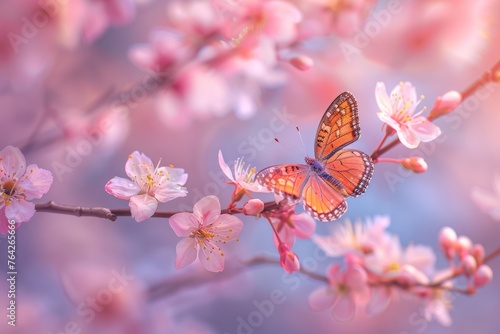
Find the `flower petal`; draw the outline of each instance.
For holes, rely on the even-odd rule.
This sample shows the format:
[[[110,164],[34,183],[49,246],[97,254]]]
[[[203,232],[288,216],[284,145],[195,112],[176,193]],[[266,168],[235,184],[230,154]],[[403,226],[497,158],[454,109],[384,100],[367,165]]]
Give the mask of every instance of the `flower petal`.
[[[440,128],[423,116],[420,116],[415,118],[411,121],[407,123],[410,128],[416,133],[420,140],[424,142],[428,142],[433,140],[437,138],[441,133]]]
[[[210,271],[215,272],[219,272],[223,271],[224,267],[224,254],[220,248],[212,241],[208,239],[204,239],[203,241],[199,240],[200,250],[199,255],[199,259],[204,268]]]
[[[356,305],[355,301],[353,297],[349,295],[343,295],[338,298],[336,303],[333,308],[332,313],[334,319],[340,322],[344,322],[352,320],[354,318],[356,310]]]
[[[115,177],[106,183],[105,187],[105,191],[110,194],[118,198],[128,200],[133,196],[138,194],[141,188],[134,182],[128,179],[123,178],[119,177]]]
[[[331,288],[327,287],[322,287],[315,290],[309,295],[308,299],[309,305],[313,311],[321,311],[326,309],[332,306],[336,300],[337,296]]]
[[[177,243],[176,248],[176,253],[175,268],[180,269],[192,263],[196,259],[197,253],[196,240],[193,238],[184,238]]]
[[[292,219],[295,225],[294,231],[296,236],[303,239],[307,239],[311,237],[315,231],[316,225],[315,221],[309,214],[305,213],[300,214],[292,215]]]
[[[193,209],[193,213],[201,224],[205,226],[209,225],[215,221],[219,217],[221,212],[221,208],[219,200],[216,196],[210,195],[212,196],[207,196],[201,199],[194,205]]]
[[[0,208],[0,234],[7,234],[9,230],[9,220],[6,216],[5,209],[5,207],[1,207],[3,208]],[[17,229],[21,224],[20,222],[15,224],[15,228]]]
[[[9,205],[6,205],[5,209],[6,217],[9,219],[13,219],[17,223],[25,222],[29,221],[35,212],[35,207],[34,203],[26,201],[22,199],[13,198]]]
[[[154,166],[150,158],[143,154],[135,150],[129,157],[125,165],[125,170],[128,177],[133,180],[140,185],[147,181],[146,175],[150,175],[152,177],[154,173]]]
[[[142,194],[138,195],[135,195],[130,198],[129,207],[130,205],[132,217],[138,222],[140,222],[146,219],[151,217],[155,212],[158,205],[158,201],[153,197],[147,194]]]
[[[22,189],[27,200],[30,200],[36,198],[41,198],[44,194],[48,192],[53,181],[52,173],[50,171],[40,168],[36,165],[32,164],[27,167],[26,178],[23,178],[18,184]]]
[[[199,223],[196,217],[191,213],[186,212],[182,212],[176,214],[169,218],[169,223],[175,234],[180,237],[188,237],[193,230],[197,230],[199,227]]]
[[[25,172],[26,168],[26,163],[25,158],[19,148],[11,146],[8,146],[0,151],[0,172],[4,174],[9,178],[14,178],[20,179]]]
[[[370,297],[370,301],[366,308],[366,312],[371,316],[379,314],[386,310],[392,298],[392,290],[388,287],[375,287],[371,289]]]
[[[393,112],[393,108],[384,83],[382,82],[377,82],[375,92],[376,101],[378,106],[382,113],[388,115],[389,117],[392,116]]]
[[[215,234],[216,241],[221,242],[226,242],[234,240],[238,236],[241,231],[243,227],[243,222],[238,218],[232,215],[228,214],[221,214],[215,222],[205,227]]]
[[[419,137],[416,135],[414,131],[407,126],[402,126],[398,132],[397,130],[398,137],[402,144],[411,149],[415,148],[419,145],[420,141]]]
[[[221,169],[228,179],[234,182],[235,182],[235,180],[233,176],[230,168],[225,161],[222,154],[221,150],[219,150],[218,157],[219,165]]]

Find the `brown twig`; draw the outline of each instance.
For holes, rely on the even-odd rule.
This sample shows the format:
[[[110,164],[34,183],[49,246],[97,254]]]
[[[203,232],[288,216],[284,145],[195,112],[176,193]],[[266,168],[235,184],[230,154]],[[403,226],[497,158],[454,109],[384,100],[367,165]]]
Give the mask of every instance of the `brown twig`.
[[[92,207],[74,206],[59,204],[53,201],[48,202],[35,205],[35,210],[39,212],[46,212],[58,214],[71,215],[79,217],[93,217],[102,218],[114,221],[119,217],[131,217],[131,212],[129,208],[122,208],[114,209],[99,207]],[[174,211],[170,212],[155,212],[152,217],[159,218],[168,218],[179,212]],[[243,212],[242,208],[221,209],[221,214],[239,214]],[[280,204],[276,204],[274,201],[264,203],[264,210],[267,211],[273,210],[279,208]]]

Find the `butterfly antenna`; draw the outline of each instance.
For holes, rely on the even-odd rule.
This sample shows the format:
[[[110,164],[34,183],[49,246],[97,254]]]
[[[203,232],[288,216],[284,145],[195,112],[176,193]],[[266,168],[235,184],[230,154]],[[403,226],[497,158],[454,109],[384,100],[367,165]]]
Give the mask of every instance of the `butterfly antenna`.
[[[277,138],[275,136],[274,140],[278,143],[282,145],[287,148],[293,152],[298,154],[302,157],[304,157],[304,155],[295,149],[283,143]]]
[[[298,134],[303,147],[305,154],[304,152],[304,156],[307,156],[307,150],[302,136],[300,130],[298,126],[296,126],[296,129]]]

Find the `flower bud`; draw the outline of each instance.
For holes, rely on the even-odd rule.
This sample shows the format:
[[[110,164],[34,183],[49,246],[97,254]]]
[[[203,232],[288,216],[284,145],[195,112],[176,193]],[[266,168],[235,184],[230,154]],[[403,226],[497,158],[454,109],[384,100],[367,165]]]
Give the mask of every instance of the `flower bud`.
[[[477,268],[477,263],[473,256],[469,255],[466,255],[462,260],[462,264],[464,272],[464,273],[466,276],[470,276],[474,274],[476,272]]]
[[[405,168],[415,173],[422,173],[426,171],[428,167],[427,164],[423,158],[416,156],[408,158],[405,158],[401,160],[401,165]]]
[[[475,274],[474,281],[475,286],[478,287],[482,286],[488,283],[492,280],[493,276],[493,273],[491,267],[487,265],[483,264],[483,265],[479,266]]]
[[[484,261],[485,256],[485,252],[484,247],[480,244],[475,244],[472,249],[472,253],[471,251],[472,257],[473,255],[475,259],[478,264],[482,264]]]
[[[278,246],[278,250],[280,255],[280,264],[285,271],[289,274],[296,271],[300,270],[300,263],[298,258],[296,254],[292,252],[286,244],[282,243]]]
[[[451,228],[449,227],[443,227],[439,233],[439,242],[445,255],[448,259],[452,258],[454,254],[454,250],[457,240],[457,235],[455,231]]]
[[[246,215],[256,216],[262,212],[264,208],[264,204],[262,200],[258,199],[251,199],[245,203],[243,207],[243,213]]]
[[[445,115],[449,113],[455,109],[462,101],[462,97],[460,93],[456,91],[449,91],[442,96],[438,97],[436,101],[434,106],[428,115],[428,119],[432,121],[437,118]]]
[[[464,236],[460,236],[457,240],[457,247],[459,254],[460,257],[463,257],[467,255],[470,251],[472,247],[472,242],[469,237]]]
[[[289,60],[290,64],[294,66],[296,68],[303,71],[309,70],[313,65],[314,64],[313,60],[309,57],[304,55],[299,55],[301,56],[294,57]]]

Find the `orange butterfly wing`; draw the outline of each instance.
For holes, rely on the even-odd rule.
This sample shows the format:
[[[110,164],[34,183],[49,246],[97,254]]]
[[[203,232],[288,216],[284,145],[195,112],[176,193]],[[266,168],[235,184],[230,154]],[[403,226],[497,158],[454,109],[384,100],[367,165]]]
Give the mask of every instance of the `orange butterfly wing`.
[[[360,131],[357,102],[354,97],[350,92],[343,92],[332,102],[325,112],[319,124],[316,135],[315,150],[315,157],[320,160],[327,159],[337,151],[357,140],[360,135]]]
[[[302,197],[304,208],[311,216],[321,221],[325,222],[337,219],[343,215],[347,209],[347,204],[341,194],[335,190],[317,174],[311,176],[304,185],[302,193]]]
[[[373,174],[374,169],[374,165],[370,156],[358,150],[346,149],[334,153],[325,163],[325,171],[339,181],[343,186],[348,196],[356,197],[363,194],[365,192]]]
[[[262,170],[257,174],[256,178],[259,183],[278,194],[289,198],[296,199],[300,198],[303,185],[308,176],[309,168],[307,165],[299,164],[285,164],[283,165],[279,165],[268,167]]]

